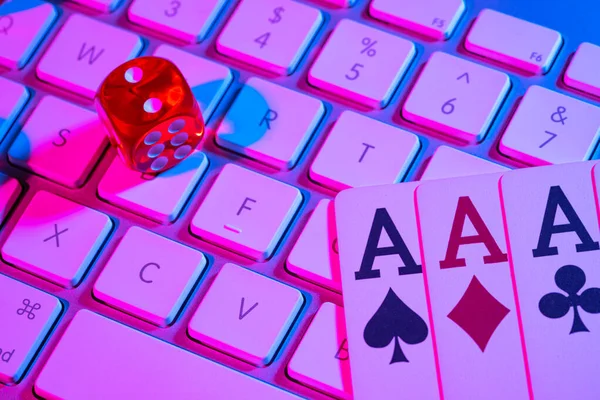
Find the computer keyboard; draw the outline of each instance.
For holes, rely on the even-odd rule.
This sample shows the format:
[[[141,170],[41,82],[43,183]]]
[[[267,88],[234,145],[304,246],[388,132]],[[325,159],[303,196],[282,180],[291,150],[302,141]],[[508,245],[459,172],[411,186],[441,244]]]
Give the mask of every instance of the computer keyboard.
[[[591,0],[574,4],[566,1],[414,0],[16,0],[0,2],[0,150],[0,212],[3,222],[0,241],[0,317],[10,329],[0,328],[0,397],[89,398],[117,392],[124,398],[183,398],[202,391],[207,398],[286,398],[288,392],[306,398],[351,398],[347,353],[336,242],[326,215],[337,192],[352,187],[455,176],[595,158],[598,143],[600,80],[595,68],[600,58],[600,33],[592,30],[600,6]],[[200,148],[178,166],[157,176],[141,175],[125,167],[102,133],[92,101],[99,83],[117,65],[140,54],[171,58],[186,76],[207,123],[207,133]],[[165,365],[152,365],[143,354],[157,353]]]

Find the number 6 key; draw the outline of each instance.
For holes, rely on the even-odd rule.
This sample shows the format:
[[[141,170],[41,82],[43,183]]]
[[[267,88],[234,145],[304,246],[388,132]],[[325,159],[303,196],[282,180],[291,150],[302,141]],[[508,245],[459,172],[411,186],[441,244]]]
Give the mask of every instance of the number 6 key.
[[[405,119],[433,130],[468,142],[477,142],[482,140],[505,97],[510,87],[510,80],[506,74],[441,52],[437,52],[432,54],[403,106],[402,114]]]
[[[415,53],[414,45],[409,41],[367,26],[348,20],[341,20],[331,35],[308,74],[308,82],[314,86],[363,105],[374,108],[383,108],[387,104]]]

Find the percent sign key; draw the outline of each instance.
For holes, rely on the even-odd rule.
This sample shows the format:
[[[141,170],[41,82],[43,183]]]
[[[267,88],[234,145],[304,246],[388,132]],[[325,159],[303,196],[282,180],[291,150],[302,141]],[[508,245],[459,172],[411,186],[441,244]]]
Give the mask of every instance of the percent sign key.
[[[362,48],[359,53],[368,57],[374,57],[377,55],[377,51],[375,47],[377,45],[377,41],[372,39],[368,37],[364,37],[361,42]],[[360,77],[360,70],[366,66],[361,63],[355,63],[350,70],[351,71],[344,76],[349,80],[354,81]]]
[[[410,41],[365,25],[349,20],[341,20],[334,30],[309,73],[309,82],[313,85],[332,92],[337,95],[372,108],[382,108],[388,103],[398,83],[413,57],[415,52],[414,46]]]
[[[363,41],[362,42],[363,48],[360,53],[365,54],[370,57],[374,57],[377,53],[375,47],[377,43],[377,41],[367,37],[366,37],[361,40]]]

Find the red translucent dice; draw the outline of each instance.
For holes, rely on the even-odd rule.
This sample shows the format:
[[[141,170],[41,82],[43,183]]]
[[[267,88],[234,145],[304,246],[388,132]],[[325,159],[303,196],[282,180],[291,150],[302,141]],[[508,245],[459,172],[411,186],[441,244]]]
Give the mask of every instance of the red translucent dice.
[[[199,143],[204,132],[204,125],[196,99],[181,72],[171,61],[157,57],[140,57],[127,62],[119,66],[108,75],[99,88],[95,101],[98,113],[107,129],[109,138],[123,160],[130,167],[144,173],[157,173],[171,168],[187,157]]]

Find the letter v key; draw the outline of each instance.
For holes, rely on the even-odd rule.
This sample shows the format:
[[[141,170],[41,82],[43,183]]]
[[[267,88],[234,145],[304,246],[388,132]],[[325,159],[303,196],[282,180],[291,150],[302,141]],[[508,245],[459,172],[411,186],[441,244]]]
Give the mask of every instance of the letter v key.
[[[258,306],[258,302],[257,302],[251,306],[248,310],[244,312],[244,307],[245,299],[246,298],[242,297],[240,307],[238,319],[241,320],[247,316],[252,310]]]

